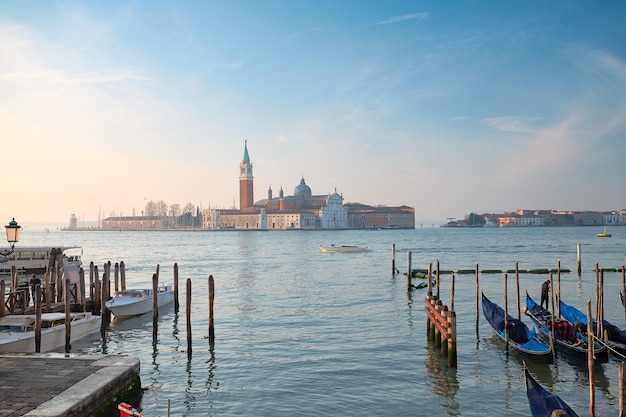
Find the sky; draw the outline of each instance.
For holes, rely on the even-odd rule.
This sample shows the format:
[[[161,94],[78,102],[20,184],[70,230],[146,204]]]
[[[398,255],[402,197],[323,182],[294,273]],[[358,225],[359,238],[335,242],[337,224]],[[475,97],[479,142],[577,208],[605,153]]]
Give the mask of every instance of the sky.
[[[0,136],[3,186],[0,222],[56,222],[67,226],[72,213],[82,221],[93,221],[113,215],[139,215],[149,201],[209,208],[239,207],[239,169],[246,140],[253,168],[255,201],[267,198],[268,189],[290,195],[303,177],[314,194],[341,193],[345,202],[414,207],[416,222],[441,222],[473,213],[503,213],[519,209],[626,210],[626,1],[372,1],[368,0],[90,1],[3,0],[0,4]]]

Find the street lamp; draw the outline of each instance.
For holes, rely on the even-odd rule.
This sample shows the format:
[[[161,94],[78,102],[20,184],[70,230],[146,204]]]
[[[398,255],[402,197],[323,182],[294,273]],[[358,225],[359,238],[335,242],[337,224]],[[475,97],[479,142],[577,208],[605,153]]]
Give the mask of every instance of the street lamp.
[[[7,225],[5,225],[7,240],[10,245],[10,250],[0,251],[0,255],[5,257],[13,253],[15,244],[19,239],[19,235],[21,227],[13,218],[11,222]]]

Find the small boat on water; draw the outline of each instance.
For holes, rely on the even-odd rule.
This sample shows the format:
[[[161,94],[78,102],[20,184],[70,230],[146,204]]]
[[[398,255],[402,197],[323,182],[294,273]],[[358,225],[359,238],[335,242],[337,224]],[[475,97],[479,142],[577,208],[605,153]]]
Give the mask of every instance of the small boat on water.
[[[360,252],[364,252],[368,250],[366,246],[346,245],[337,246],[333,244],[329,245],[320,245],[320,250],[323,252],[347,252],[351,253]]]
[[[78,246],[72,246],[68,247],[58,246],[54,247],[48,246],[36,246],[32,247],[23,247],[15,248],[13,252],[7,256],[4,261],[0,262],[0,274],[10,274],[12,267],[15,266],[18,272],[25,274],[43,274],[47,268],[54,264],[55,258],[63,263],[63,266],[72,265],[82,266],[82,248]]]
[[[36,315],[7,315],[0,318],[0,352],[25,353],[35,353],[35,333]],[[41,318],[41,340],[40,351],[44,352],[65,346],[66,313],[42,313]],[[70,313],[71,325],[71,341],[75,341],[89,334],[99,331],[101,326],[101,316],[92,315],[89,311],[79,313]]]
[[[579,417],[579,415],[575,412],[557,395],[550,392],[541,386],[532,376],[524,364],[525,382],[527,397],[532,417],[551,417],[554,410],[563,410],[566,414],[567,417]]]
[[[128,289],[116,292],[115,296],[111,299],[105,302],[105,306],[109,310],[118,318],[123,318],[141,315],[152,311],[152,304],[153,290],[151,289]],[[172,286],[160,286],[158,289],[158,307],[164,306],[174,301],[174,294]]]
[[[588,354],[588,349],[587,344],[578,343],[574,335],[573,323],[578,320],[563,314],[563,307],[561,307],[562,318],[555,318],[556,338],[555,336],[556,348],[565,353],[571,354],[582,358],[586,358]],[[544,340],[548,341],[552,335],[552,314],[547,310],[539,305],[526,293],[526,304],[524,310],[525,314],[529,316],[538,329],[540,334]],[[602,359],[606,358],[606,347],[596,342],[594,345],[594,353],[596,357]],[[586,325],[586,320],[582,323]]]
[[[505,312],[500,306],[490,301],[483,293],[482,296],[482,309],[485,317],[491,326],[494,332],[502,341],[506,340],[508,334],[508,342],[510,346],[524,354],[537,358],[548,360],[552,360],[552,347],[540,340],[536,334],[535,328],[530,328],[521,321],[510,316],[507,317],[507,327],[505,331]]]
[[[598,233],[597,237],[610,237],[612,236],[610,232],[609,234],[607,231],[606,225],[604,228],[604,232],[602,233]]]

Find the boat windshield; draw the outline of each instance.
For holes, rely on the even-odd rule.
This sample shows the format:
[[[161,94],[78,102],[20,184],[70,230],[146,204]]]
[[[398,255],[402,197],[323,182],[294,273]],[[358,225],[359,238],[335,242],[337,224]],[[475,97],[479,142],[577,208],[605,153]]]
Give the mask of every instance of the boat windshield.
[[[4,325],[0,325],[0,332],[25,332],[27,328],[26,326],[21,326],[13,325],[15,326]]]
[[[131,290],[127,290],[123,291],[120,291],[116,292],[115,297],[118,298],[142,298],[146,296],[147,295],[145,291]]]

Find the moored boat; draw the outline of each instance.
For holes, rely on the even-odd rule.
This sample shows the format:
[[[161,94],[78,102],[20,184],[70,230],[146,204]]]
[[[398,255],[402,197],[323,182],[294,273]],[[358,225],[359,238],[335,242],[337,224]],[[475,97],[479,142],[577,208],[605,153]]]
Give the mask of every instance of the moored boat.
[[[561,351],[567,353],[583,358],[587,357],[588,353],[588,347],[586,343],[579,343],[575,337],[573,325],[576,320],[572,320],[567,315],[563,315],[563,310],[561,310],[562,317],[558,318],[555,317],[555,347]],[[538,329],[540,334],[544,340],[549,340],[552,336],[552,314],[547,310],[539,305],[526,293],[526,304],[524,310],[525,314],[529,316]],[[606,359],[606,347],[594,341],[594,353],[597,359]]]
[[[552,347],[540,340],[536,334],[535,328],[530,328],[523,322],[508,315],[507,320],[507,325],[505,331],[505,311],[498,305],[490,301],[483,293],[482,296],[482,307],[483,313],[496,335],[503,341],[508,340],[509,345],[520,352],[530,356],[547,360],[552,360]]]
[[[368,250],[366,246],[347,245],[343,245],[337,246],[332,244],[330,245],[320,245],[320,250],[323,252],[346,252],[350,253],[359,252],[364,252]]]
[[[128,289],[116,292],[115,296],[111,299],[105,302],[105,306],[109,310],[118,318],[122,318],[136,316],[152,311],[152,302],[153,292],[151,288],[145,289]],[[172,286],[160,286],[158,289],[158,306],[162,307],[174,301],[174,294]]]
[[[10,273],[13,266],[21,273],[28,274],[33,273],[38,274],[42,274],[52,265],[54,265],[55,258],[63,263],[63,266],[72,265],[82,266],[82,248],[78,246],[63,247],[59,246],[54,247],[48,246],[34,246],[32,247],[23,247],[15,248],[11,254],[7,255],[5,261],[0,262],[0,274],[5,273]]]
[[[532,417],[551,417],[553,412],[557,410],[563,410],[567,417],[579,417],[577,413],[572,410],[559,396],[550,392],[541,386],[532,376],[526,367],[524,365],[526,393]]]
[[[0,352],[25,353],[35,353],[35,335],[36,315],[7,315],[0,318]],[[40,352],[46,352],[64,346],[66,341],[65,313],[42,313],[41,318],[41,339]],[[70,313],[71,335],[70,341],[74,341],[99,330],[101,326],[101,316],[92,315],[89,311],[79,313]]]
[[[604,344],[595,343],[600,346],[602,350],[608,350],[622,358],[626,355],[626,330],[622,330],[617,327],[606,320],[602,320],[602,325],[607,337],[607,339],[600,338]],[[568,320],[573,321],[580,321],[587,327],[587,315],[580,310],[560,300],[561,315]],[[597,321],[592,318],[592,325],[595,334],[597,327]],[[595,353],[598,354],[597,347]]]
[[[604,232],[602,233],[598,233],[597,237],[610,237],[612,236],[610,232],[609,234],[607,231],[606,225],[604,228]]]

